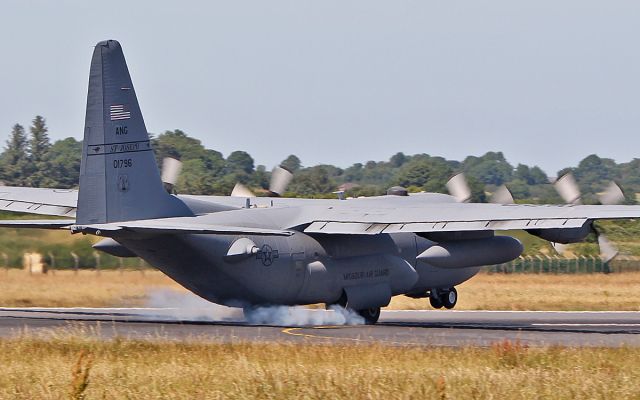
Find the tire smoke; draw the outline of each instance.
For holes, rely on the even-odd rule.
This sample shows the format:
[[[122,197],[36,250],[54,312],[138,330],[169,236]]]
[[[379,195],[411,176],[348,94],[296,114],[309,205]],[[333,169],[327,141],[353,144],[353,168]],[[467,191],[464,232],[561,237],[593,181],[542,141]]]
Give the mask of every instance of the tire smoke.
[[[151,290],[147,295],[148,299],[146,306],[154,309],[153,314],[158,317],[183,321],[239,322],[245,322],[252,325],[301,326],[332,325],[359,325],[364,324],[364,318],[352,311],[336,305],[332,306],[328,310],[318,309],[311,309],[300,306],[273,306],[243,307],[248,311],[243,316],[243,308],[229,307],[212,303],[190,292],[184,292],[168,289]]]

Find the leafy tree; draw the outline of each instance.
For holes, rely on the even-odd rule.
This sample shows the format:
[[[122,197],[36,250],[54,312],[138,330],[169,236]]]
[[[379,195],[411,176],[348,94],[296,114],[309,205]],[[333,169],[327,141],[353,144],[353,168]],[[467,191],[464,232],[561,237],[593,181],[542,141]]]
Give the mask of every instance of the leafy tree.
[[[330,171],[336,167],[331,166],[321,165],[298,171],[289,187],[289,192],[297,195],[306,196],[312,196],[321,194],[326,195],[331,194],[336,188],[336,182],[332,179]]]
[[[269,189],[270,179],[270,175],[267,171],[265,165],[258,165],[254,173],[251,178],[251,185],[265,190]]]
[[[408,160],[407,156],[403,153],[402,152],[398,152],[390,158],[390,163],[392,167],[396,168],[401,167],[404,163],[408,161]]]
[[[400,168],[399,168],[394,180],[395,184],[406,187],[413,186],[421,187],[425,191],[446,193],[446,183],[452,175],[452,170],[447,162],[443,158],[437,157],[431,157],[427,155],[422,155],[413,157]]]
[[[243,151],[233,151],[229,156],[226,161],[226,169],[227,173],[232,173],[243,172],[246,174],[251,174],[254,169],[254,161],[252,157],[247,153]]]
[[[78,141],[71,137],[57,141],[51,146],[48,152],[49,163],[51,167],[49,177],[55,182],[52,186],[63,188],[68,188],[77,187],[79,180],[79,175],[81,159],[82,142]]]
[[[301,161],[297,156],[293,155],[289,155],[280,165],[284,168],[293,173],[294,173],[302,168]]]
[[[472,177],[485,184],[489,184],[500,185],[511,180],[513,168],[506,160],[502,152],[489,152],[480,157],[470,156],[465,159],[463,163],[463,169],[468,177]]]

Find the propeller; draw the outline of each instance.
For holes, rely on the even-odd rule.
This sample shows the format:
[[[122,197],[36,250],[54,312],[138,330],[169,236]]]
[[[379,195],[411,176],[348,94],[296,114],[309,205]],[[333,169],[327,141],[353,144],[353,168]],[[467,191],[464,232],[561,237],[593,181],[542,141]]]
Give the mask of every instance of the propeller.
[[[294,175],[290,171],[280,166],[277,166],[272,170],[268,197],[280,197],[285,192],[288,185],[291,181]],[[232,197],[256,197],[256,195],[247,187],[241,183],[236,183],[231,194]]]
[[[272,170],[269,191],[270,197],[279,197],[285,192],[287,187],[293,178],[293,174],[288,170],[281,166],[277,166]]]
[[[244,185],[238,182],[239,183],[236,183],[231,193],[232,198],[233,197],[256,197],[254,193]]]
[[[567,204],[581,204],[582,195],[573,174],[570,172],[556,179],[554,186],[558,193]],[[600,251],[600,258],[604,263],[608,263],[618,254],[618,250],[612,242],[592,224],[592,230],[597,238]],[[625,200],[624,194],[621,189],[616,183],[612,181],[603,192],[598,195],[599,200],[601,204],[611,205],[619,204]],[[559,244],[554,244],[554,248],[561,254],[565,251],[565,247]]]
[[[501,185],[492,195],[489,201],[496,204],[514,204],[515,202],[513,197],[506,185]]]
[[[450,194],[455,197],[458,202],[464,203],[468,203],[471,198],[471,190],[469,186],[463,173],[458,173],[451,178],[446,184],[446,186]]]
[[[171,157],[165,157],[163,160],[161,178],[165,189],[170,194],[174,193],[174,188],[179,176],[182,166],[181,161]]]
[[[563,200],[568,204],[581,204],[581,194],[580,190],[572,173],[568,172],[560,177],[554,182],[554,186],[556,190]]]
[[[605,190],[605,191],[599,194],[598,197],[601,204],[609,205],[613,205],[620,204],[625,201],[625,196],[623,192],[619,186],[613,181],[612,181]]]

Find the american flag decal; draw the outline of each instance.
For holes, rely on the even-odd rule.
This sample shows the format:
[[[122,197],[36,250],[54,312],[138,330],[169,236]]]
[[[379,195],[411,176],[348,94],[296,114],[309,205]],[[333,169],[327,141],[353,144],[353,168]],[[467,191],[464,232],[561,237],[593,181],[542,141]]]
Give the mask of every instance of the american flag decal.
[[[130,119],[131,115],[131,112],[126,109],[125,105],[119,104],[121,105],[111,105],[110,108],[110,119],[111,121],[120,120]]]

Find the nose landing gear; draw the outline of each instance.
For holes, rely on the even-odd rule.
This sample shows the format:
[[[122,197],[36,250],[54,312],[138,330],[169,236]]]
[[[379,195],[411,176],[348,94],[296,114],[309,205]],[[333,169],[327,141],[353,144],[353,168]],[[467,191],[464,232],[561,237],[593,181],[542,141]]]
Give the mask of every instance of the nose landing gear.
[[[457,302],[458,296],[457,291],[454,287],[449,289],[432,289],[430,293],[429,300],[432,307],[436,309],[439,309],[443,307],[447,309],[453,309]]]

